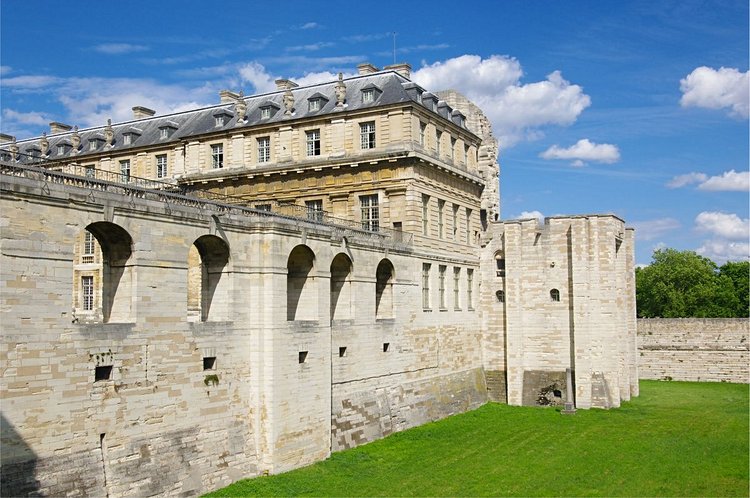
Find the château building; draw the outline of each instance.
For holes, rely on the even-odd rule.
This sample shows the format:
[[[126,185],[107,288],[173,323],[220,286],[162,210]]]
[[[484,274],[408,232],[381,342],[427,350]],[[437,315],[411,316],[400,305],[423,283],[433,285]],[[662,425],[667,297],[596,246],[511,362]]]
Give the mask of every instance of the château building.
[[[224,90],[217,105],[163,116],[137,106],[131,121],[81,129],[53,122],[48,134],[22,141],[5,135],[0,146],[0,281],[1,297],[2,495],[51,494],[138,496],[199,494],[244,477],[281,472],[325,459],[331,453],[495,400],[515,405],[561,404],[569,398],[577,408],[611,408],[638,394],[633,263],[633,232],[614,215],[558,216],[544,220],[500,220],[498,145],[488,120],[477,106],[455,91],[432,92],[411,81],[408,63],[378,69],[362,63],[357,76],[304,87],[279,79],[277,92],[249,96]]]

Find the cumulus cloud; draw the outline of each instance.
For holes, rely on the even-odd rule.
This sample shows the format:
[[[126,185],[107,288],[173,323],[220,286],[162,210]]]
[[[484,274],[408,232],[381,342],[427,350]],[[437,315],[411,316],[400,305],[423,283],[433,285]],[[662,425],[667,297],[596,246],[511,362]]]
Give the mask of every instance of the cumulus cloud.
[[[698,214],[695,220],[695,226],[698,231],[705,232],[724,238],[734,240],[748,240],[750,237],[750,219],[741,219],[738,215],[733,213],[713,212],[704,211]]]
[[[671,179],[666,185],[667,187],[672,189],[676,188],[680,188],[690,184],[698,183],[703,182],[707,180],[707,175],[703,173],[693,172],[685,174],[676,176]]]
[[[518,215],[517,219],[530,219],[532,218],[537,219],[541,225],[544,221],[544,216],[541,212],[537,210],[531,211],[523,211]]]
[[[107,43],[105,44],[100,44],[93,47],[93,50],[102,53],[110,55],[118,55],[146,51],[150,49],[147,46],[127,43]]]
[[[238,71],[243,83],[249,83],[254,87],[255,92],[262,93],[270,92],[276,90],[275,79],[276,79],[267,72],[264,66],[256,62],[250,62],[240,67]]]
[[[712,109],[730,109],[730,115],[747,118],[749,114],[750,100],[748,89],[750,82],[750,71],[742,72],[735,68],[726,68],[722,67],[718,70],[704,66],[695,69],[680,82],[680,89],[683,94],[680,102],[683,107],[698,107]]]
[[[720,239],[705,241],[695,252],[709,258],[719,265],[721,265],[728,261],[741,261],[750,259],[750,244],[746,242],[730,241]]]
[[[750,171],[739,172],[735,172],[735,170],[731,170],[719,176],[713,176],[701,183],[698,187],[700,190],[715,191],[741,191],[746,192],[750,191]]]
[[[584,93],[582,87],[570,83],[564,79],[559,71],[555,71],[547,76],[546,80],[532,83],[520,83],[523,72],[519,61],[509,56],[493,55],[485,59],[475,55],[465,55],[424,66],[412,73],[412,80],[431,90],[454,89],[462,93],[481,107],[490,119],[502,147],[509,147],[524,139],[539,137],[542,127],[550,125],[568,125],[573,123],[584,109],[591,105],[590,97]]]
[[[297,52],[304,51],[308,52],[313,51],[317,51],[323,48],[325,48],[335,45],[330,42],[319,42],[317,43],[303,45],[291,46],[286,48],[287,51],[292,52]]]
[[[299,29],[304,30],[319,28],[320,26],[321,25],[316,22],[308,22],[299,26]]]
[[[7,108],[2,110],[3,119],[6,120],[26,125],[46,125],[52,120],[37,112],[20,112]]]
[[[586,139],[581,139],[575,144],[567,148],[562,148],[556,145],[551,146],[550,148],[540,154],[540,157],[547,159],[554,159],[573,160],[572,166],[583,166],[586,161],[591,161],[605,163],[612,163],[617,162],[620,158],[619,150],[616,145],[608,144],[597,144]]]
[[[632,222],[632,225],[635,229],[636,238],[640,241],[648,241],[656,239],[667,233],[677,229],[681,226],[680,222],[673,218],[667,217],[656,219]]]
[[[718,175],[710,177],[704,173],[694,172],[673,177],[666,185],[669,188],[680,188],[692,184],[698,184],[698,189],[708,191],[737,191],[746,192],[750,190],[750,171],[737,172],[733,169]]]

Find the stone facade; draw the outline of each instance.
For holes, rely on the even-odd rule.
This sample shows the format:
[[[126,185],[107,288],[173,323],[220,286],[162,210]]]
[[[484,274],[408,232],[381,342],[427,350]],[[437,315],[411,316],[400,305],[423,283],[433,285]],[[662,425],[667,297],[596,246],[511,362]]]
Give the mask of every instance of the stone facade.
[[[340,450],[495,400],[515,404],[554,404],[567,391],[564,370],[573,368],[576,406],[611,408],[637,393],[632,234],[617,217],[601,215],[548,218],[541,227],[535,220],[499,221],[497,143],[481,110],[456,93],[432,94],[408,80],[408,65],[379,70],[363,64],[360,76],[305,88],[281,79],[278,92],[250,97],[225,90],[218,106],[162,117],[138,107],[134,121],[81,130],[56,123],[52,134],[0,147],[0,282],[3,338],[0,347],[2,414],[2,495],[195,495],[244,477],[281,472],[318,461]]]
[[[638,319],[638,342],[640,370],[640,377],[645,379],[750,383],[750,359],[748,353],[750,349],[750,323],[748,319],[720,319],[682,318],[684,319]]]

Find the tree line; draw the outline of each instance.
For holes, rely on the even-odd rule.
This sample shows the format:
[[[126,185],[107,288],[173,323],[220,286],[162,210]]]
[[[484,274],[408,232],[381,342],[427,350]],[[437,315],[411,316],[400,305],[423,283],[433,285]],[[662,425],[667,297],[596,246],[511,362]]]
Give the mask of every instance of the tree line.
[[[750,261],[728,262],[719,266],[711,260],[692,251],[679,251],[672,249],[663,249],[654,251],[652,263],[648,266],[636,269],[636,296],[637,314],[639,318],[724,317],[750,317]]]

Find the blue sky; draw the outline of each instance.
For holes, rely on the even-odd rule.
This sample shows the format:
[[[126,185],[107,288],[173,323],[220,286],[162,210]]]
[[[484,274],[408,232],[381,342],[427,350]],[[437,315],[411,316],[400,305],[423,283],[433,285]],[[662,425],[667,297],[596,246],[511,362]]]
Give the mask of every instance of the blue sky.
[[[249,2],[147,1],[111,2],[3,0],[0,6],[0,81],[1,131],[22,138],[40,135],[53,120],[86,127],[129,118],[135,104],[154,108],[159,114],[217,102],[219,89],[243,89],[246,94],[269,90],[278,76],[308,83],[329,79],[338,72],[355,73],[356,64],[367,61],[380,67],[393,63],[393,31],[396,35],[396,60],[413,65],[413,79],[432,91],[454,87],[486,109],[501,145],[501,217],[614,212],[637,229],[636,263],[648,263],[655,247],[696,250],[718,262],[747,259],[749,254],[748,1],[696,1],[570,2],[524,1],[428,2]]]

